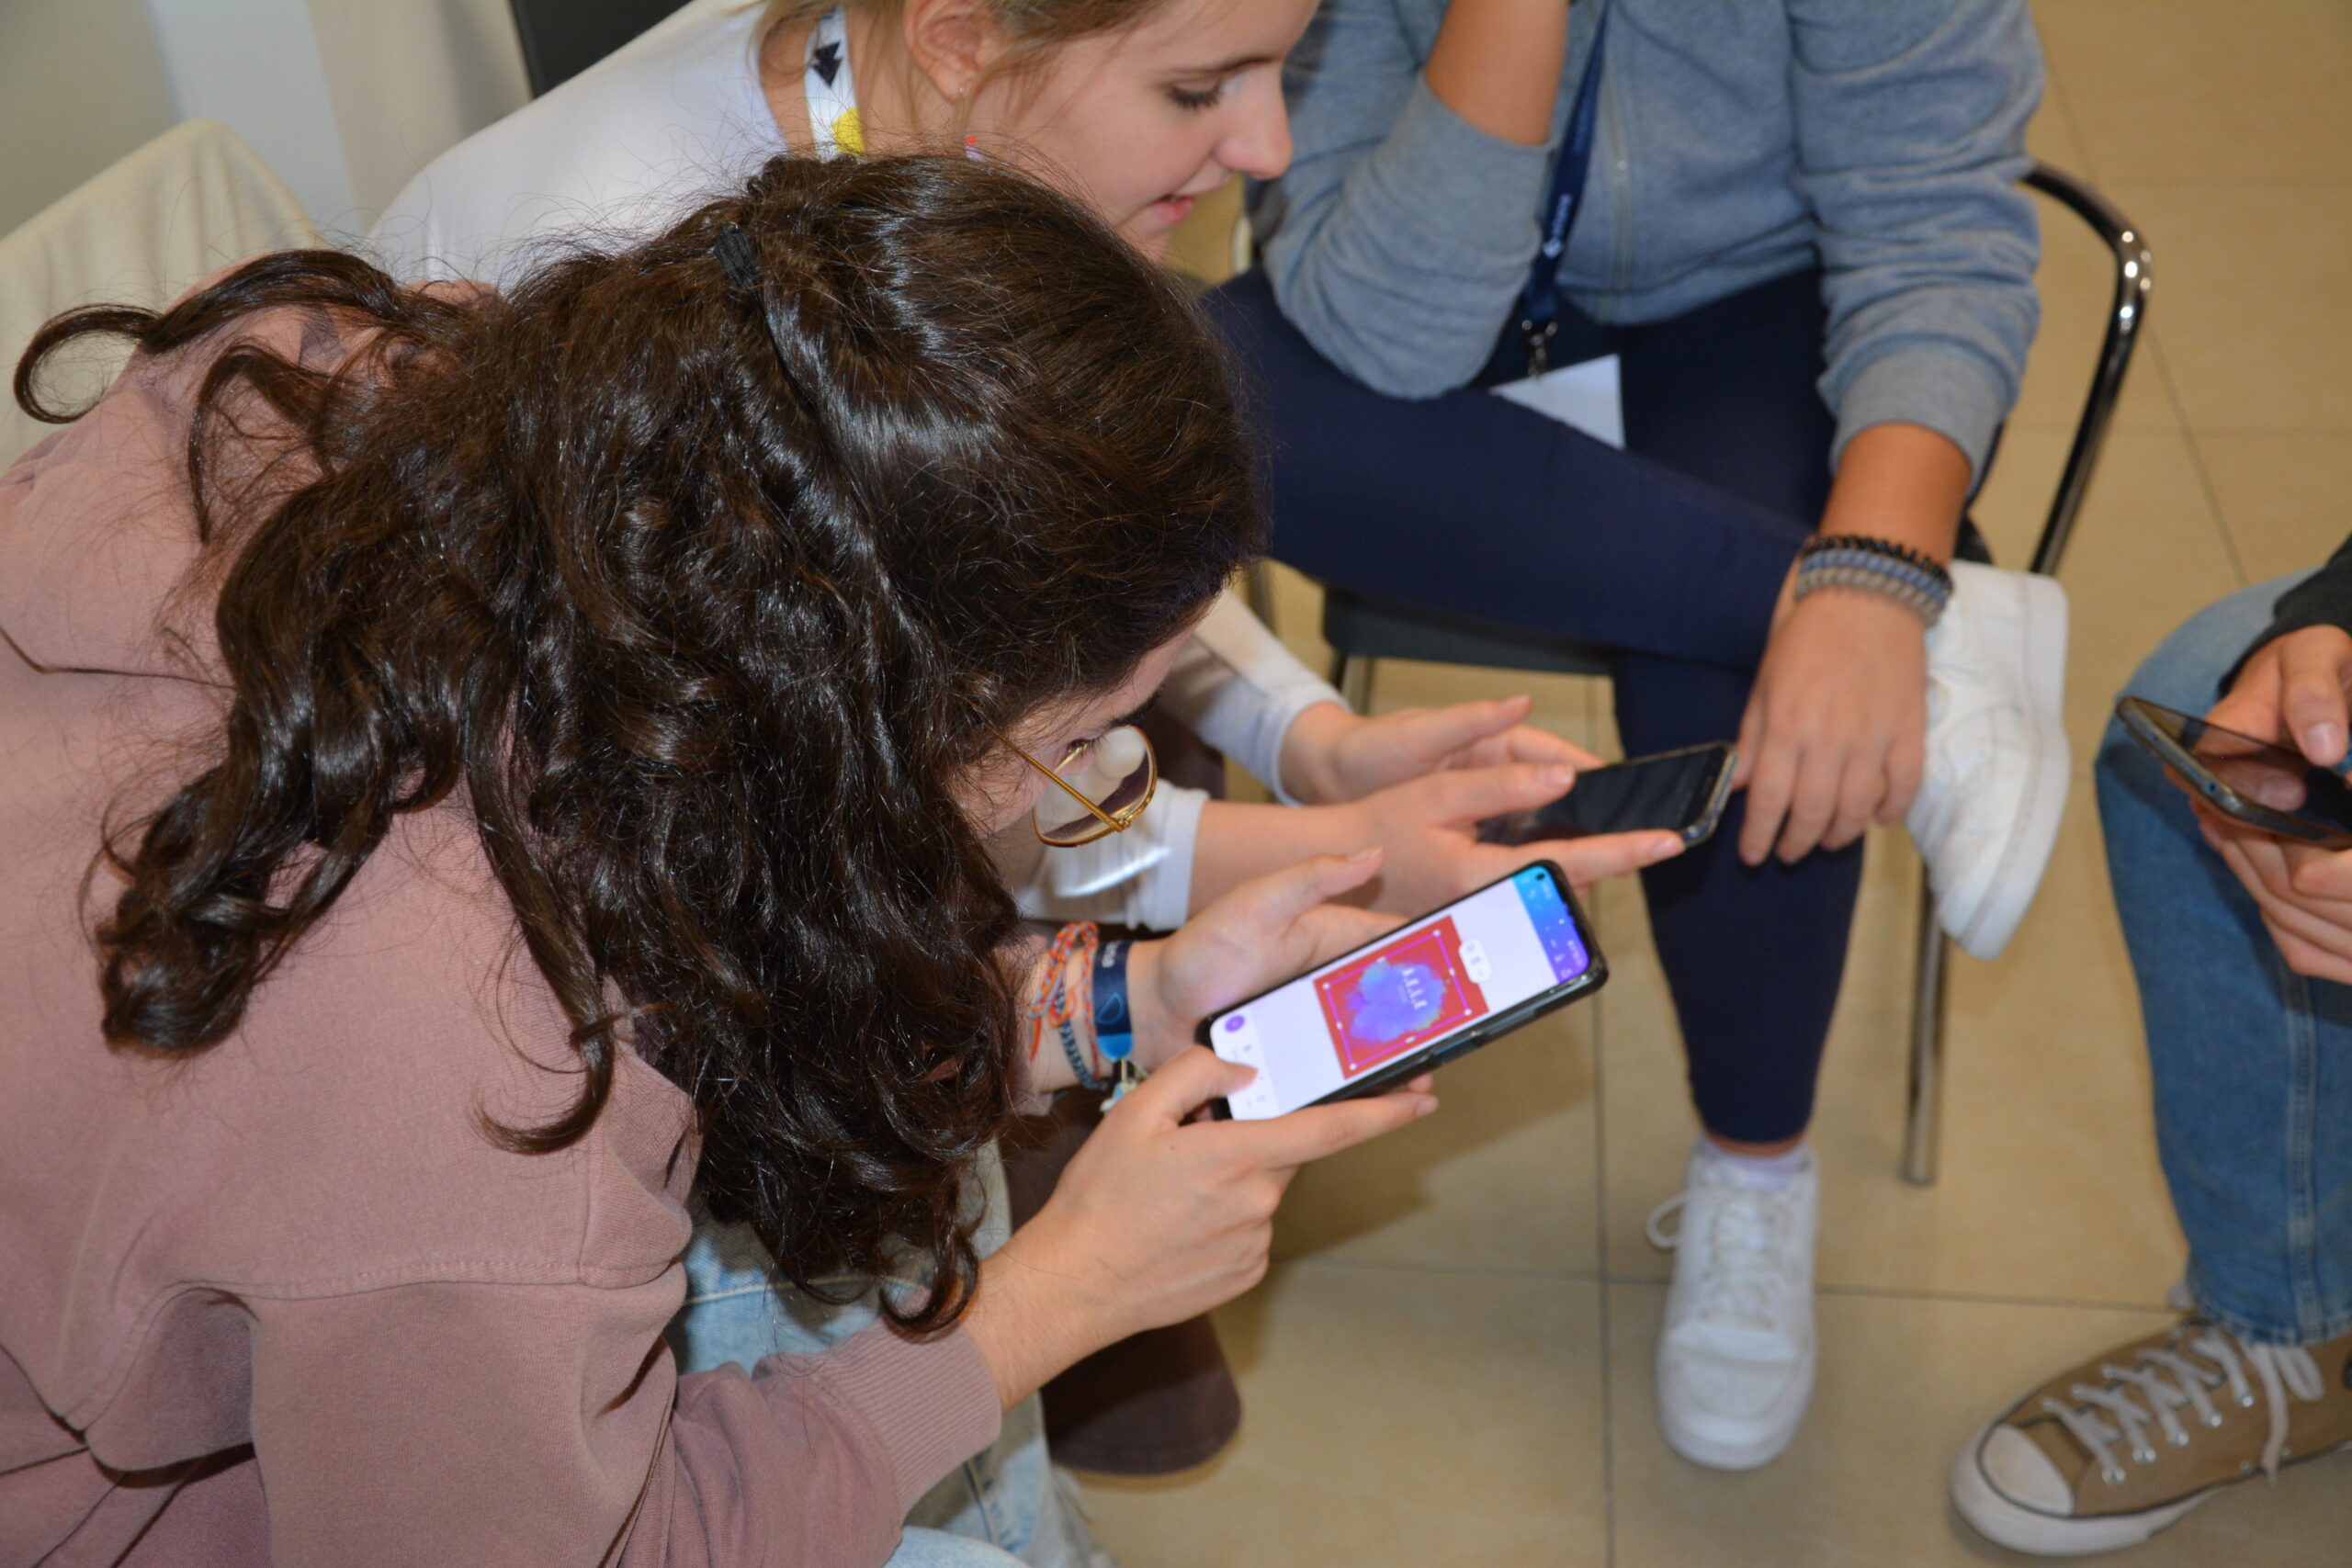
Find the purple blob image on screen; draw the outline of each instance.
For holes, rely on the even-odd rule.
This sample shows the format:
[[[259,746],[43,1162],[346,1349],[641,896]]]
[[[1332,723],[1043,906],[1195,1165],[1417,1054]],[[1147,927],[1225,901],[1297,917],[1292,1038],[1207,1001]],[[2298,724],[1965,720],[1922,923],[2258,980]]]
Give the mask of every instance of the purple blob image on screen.
[[[1228,1017],[1225,1021],[1224,1028],[1227,1032],[1238,1032],[1243,1028],[1245,1023],[1245,1016],[1238,1013]]]
[[[1364,969],[1344,1003],[1350,1033],[1360,1042],[1375,1045],[1390,1043],[1430,1027],[1442,1015],[1446,991],[1436,974],[1424,964],[1411,962],[1393,963],[1383,957]]]

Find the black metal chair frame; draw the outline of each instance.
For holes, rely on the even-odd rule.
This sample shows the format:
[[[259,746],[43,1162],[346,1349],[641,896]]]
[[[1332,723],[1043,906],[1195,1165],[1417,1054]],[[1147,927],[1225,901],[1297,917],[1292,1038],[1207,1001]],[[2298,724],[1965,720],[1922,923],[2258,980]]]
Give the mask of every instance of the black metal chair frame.
[[[1358,712],[1370,710],[1376,661],[1385,658],[1558,673],[1606,674],[1605,652],[1568,639],[1544,637],[1341,589],[1326,587],[1323,634],[1335,653],[1333,680]],[[2102,344],[2062,475],[2028,570],[2054,575],[2066,549],[2098,459],[2144,321],[2152,281],[2150,250],[2134,226],[2100,194],[2073,175],[2037,164],[2023,183],[2075,212],[2107,245],[2115,262],[2113,299]],[[1914,1184],[1932,1184],[1938,1171],[1945,1056],[1948,941],[1937,926],[1932,894],[1921,878],[1909,1050],[1909,1085],[1900,1174]]]

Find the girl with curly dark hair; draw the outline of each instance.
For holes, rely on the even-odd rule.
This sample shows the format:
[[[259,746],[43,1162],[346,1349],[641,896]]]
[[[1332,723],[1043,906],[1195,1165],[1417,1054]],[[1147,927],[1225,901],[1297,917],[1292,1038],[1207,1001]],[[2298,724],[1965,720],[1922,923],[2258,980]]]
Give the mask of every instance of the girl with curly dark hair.
[[[1291,1168],[1430,1110],[1425,1088],[1263,1123],[1184,1123],[1247,1073],[1182,1054],[1113,1111],[1045,1210],[986,1262],[975,1256],[966,1178],[1018,1101],[1069,1075],[1021,1044],[1018,920],[982,842],[1062,789],[1033,759],[1075,759],[1145,698],[1260,532],[1219,364],[1182,299],[1091,218],[1035,185],[957,158],[820,164],[777,159],[741,190],[632,250],[556,259],[503,294],[403,290],[362,261],[318,251],[252,261],[159,313],[98,307],[52,321],[18,367],[17,396],[36,409],[43,361],[95,333],[128,337],[140,352],[113,392],[0,479],[0,1562],[881,1562],[912,1499],[992,1436],[1002,1409],[1094,1348],[1234,1295],[1263,1270],[1271,1213]],[[680,1380],[659,1335],[679,1303],[690,1198],[748,1224],[795,1282],[913,1269],[929,1287],[831,1351]],[[1137,1031],[1169,1039],[1204,1012],[1363,937],[1373,917],[1318,904],[1377,871],[1377,853],[1315,862],[1244,889],[1133,972]]]

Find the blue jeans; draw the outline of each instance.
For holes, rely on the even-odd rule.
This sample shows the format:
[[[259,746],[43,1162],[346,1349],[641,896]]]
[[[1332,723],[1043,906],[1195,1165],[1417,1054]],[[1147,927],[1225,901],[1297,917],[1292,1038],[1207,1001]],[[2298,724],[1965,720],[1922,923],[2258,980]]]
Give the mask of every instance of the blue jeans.
[[[1525,374],[1525,345],[1510,332],[1473,387],[1434,400],[1403,400],[1371,390],[1323,358],[1281,314],[1263,273],[1246,273],[1208,296],[1206,309],[1242,367],[1250,413],[1263,440],[1275,557],[1327,582],[1609,649],[1619,735],[1630,755],[1736,738],[1783,579],[1827,502],[1834,422],[1817,392],[1826,321],[1815,271],[1768,281],[1664,322],[1614,328],[1565,308],[1553,364],[1620,355],[1626,444],[1623,452],[1485,389]],[[1736,856],[1747,795],[1739,794],[1709,840],[1641,874],[1654,937],[1680,1024],[1694,1106],[1708,1130],[1740,1141],[1776,1142],[1804,1131],[1842,973],[1861,869],[1861,845],[1748,868]]]
[[[902,1543],[887,1568],[1113,1568],[1110,1558],[1092,1543],[1073,1498],[1047,1456],[1041,1401],[1034,1394],[1008,1412],[997,1440],[936,1485],[909,1514]],[[768,1354],[818,1352],[876,1323],[879,1309],[873,1291],[846,1305],[831,1305],[774,1281],[771,1255],[746,1228],[700,1219],[685,1257],[688,1298],[665,1331],[682,1373],[704,1371],[732,1361],[749,1371]],[[1009,1201],[994,1148],[984,1157],[974,1201],[983,1211],[975,1241],[984,1256],[1002,1246],[1009,1234]],[[895,1279],[881,1288],[912,1289],[917,1281]]]
[[[2112,884],[2143,1003],[2154,1083],[2159,1154],[2179,1221],[2191,1247],[2188,1288],[2204,1314],[2252,1342],[2308,1346],[2352,1331],[2352,987],[2291,974],[2260,920],[2256,903],[2200,837],[2186,795],[2118,724],[2110,723],[2096,765],[2098,794]],[[2129,694],[2199,715],[2219,698],[2219,683],[2268,626],[2275,603],[2306,573],[2248,588],[2209,607],[2175,632],[2130,680]]]

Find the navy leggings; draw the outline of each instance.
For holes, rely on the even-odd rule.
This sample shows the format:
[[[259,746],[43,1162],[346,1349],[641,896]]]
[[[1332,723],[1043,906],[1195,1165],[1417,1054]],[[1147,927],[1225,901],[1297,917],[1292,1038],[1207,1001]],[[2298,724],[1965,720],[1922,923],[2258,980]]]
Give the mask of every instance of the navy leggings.
[[[1629,756],[1736,736],[1781,581],[1826,502],[1833,423],[1817,392],[1825,321],[1815,271],[1779,278],[1658,324],[1609,329],[1570,310],[1553,344],[1552,364],[1621,355],[1626,452],[1480,389],[1525,375],[1524,342],[1509,331],[1474,389],[1427,400],[1394,400],[1365,388],[1323,359],[1279,313],[1262,274],[1246,274],[1208,296],[1207,309],[1241,363],[1250,413],[1264,438],[1276,557],[1321,581],[1610,648],[1618,729]],[[1745,801],[1737,796],[1710,841],[1642,874],[1654,933],[1682,1029],[1695,1107],[1707,1129],[1735,1140],[1771,1143],[1806,1127],[1860,883],[1861,845],[1749,869],[1736,855]]]

